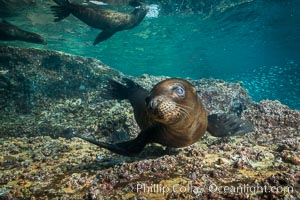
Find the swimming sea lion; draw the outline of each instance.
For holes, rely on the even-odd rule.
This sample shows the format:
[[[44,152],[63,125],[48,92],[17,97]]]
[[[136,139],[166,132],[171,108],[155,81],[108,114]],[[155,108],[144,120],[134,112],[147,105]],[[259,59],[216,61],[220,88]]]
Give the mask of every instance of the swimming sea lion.
[[[46,45],[47,44],[45,40],[39,35],[35,33],[29,32],[21,29],[16,26],[9,23],[3,20],[4,21],[0,22],[0,40],[10,41],[15,40],[23,41],[28,42]]]
[[[125,78],[126,86],[110,79],[110,85],[113,86],[109,90],[113,97],[120,99],[128,99],[133,107],[135,118],[141,130],[137,138],[129,141],[113,144],[96,141],[92,139],[77,135],[76,136],[111,151],[122,155],[131,156],[140,153],[147,143],[158,143],[165,146],[177,148],[188,146],[198,141],[207,131],[214,136],[219,137],[231,136],[244,134],[253,130],[253,126],[248,122],[243,120],[232,114],[218,114],[208,115],[199,97],[195,88],[187,81],[182,79],[175,78],[165,80],[157,84],[150,92],[140,86],[131,80]]]
[[[55,21],[59,21],[63,19],[72,14],[79,19],[91,27],[103,30],[97,37],[92,45],[95,45],[107,39],[112,36],[116,32],[132,28],[138,25],[143,19],[147,13],[147,9],[142,6],[137,7],[129,14],[119,12],[111,10],[98,7],[79,5],[71,3],[67,0],[53,0],[60,6],[52,6],[51,8],[54,13],[56,18]]]

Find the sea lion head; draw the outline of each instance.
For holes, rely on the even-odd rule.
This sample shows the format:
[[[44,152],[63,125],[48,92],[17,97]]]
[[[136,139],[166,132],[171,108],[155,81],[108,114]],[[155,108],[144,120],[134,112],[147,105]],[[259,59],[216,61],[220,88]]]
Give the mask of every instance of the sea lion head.
[[[185,80],[176,78],[168,79],[161,82],[154,86],[149,95],[146,99],[146,104],[147,110],[152,119],[163,124],[174,124],[179,122],[183,122],[191,117],[192,112],[195,112],[199,103],[199,99],[197,95],[196,89],[192,85],[192,84]]]
[[[135,19],[139,22],[141,22],[144,18],[149,10],[150,9],[145,6],[141,5],[140,5],[136,7],[135,8],[132,12],[131,14],[135,16]]]

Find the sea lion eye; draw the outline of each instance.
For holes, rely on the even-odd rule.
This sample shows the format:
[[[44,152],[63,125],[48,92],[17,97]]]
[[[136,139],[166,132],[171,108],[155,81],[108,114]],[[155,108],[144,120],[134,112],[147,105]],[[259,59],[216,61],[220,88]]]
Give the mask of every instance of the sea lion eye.
[[[183,88],[181,87],[177,87],[175,90],[176,94],[180,96],[184,96],[185,92]]]

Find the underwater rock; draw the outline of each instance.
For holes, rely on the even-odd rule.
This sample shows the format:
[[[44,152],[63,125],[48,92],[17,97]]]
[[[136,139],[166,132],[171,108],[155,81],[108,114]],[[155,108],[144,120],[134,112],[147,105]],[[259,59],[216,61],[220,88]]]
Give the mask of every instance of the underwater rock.
[[[53,51],[10,47],[0,47],[0,164],[0,199],[156,199],[295,199],[299,198],[300,118],[299,111],[291,109],[277,101],[252,102],[246,91],[237,83],[230,83],[213,79],[190,80],[195,86],[207,109],[211,112],[235,112],[253,123],[255,131],[247,135],[225,139],[214,138],[208,134],[200,141],[188,147],[180,149],[178,154],[166,155],[160,146],[155,144],[148,145],[139,157],[127,158],[114,154],[77,138],[68,140],[58,136],[63,132],[74,131],[104,141],[116,141],[134,137],[139,131],[134,119],[131,107],[127,101],[111,100],[105,96],[106,81],[107,77],[120,80],[124,75],[94,59],[80,57]],[[143,76],[132,79],[147,89],[167,77]]]
[[[140,130],[135,122],[130,104],[126,101],[109,100],[105,97],[106,77],[114,77],[119,80],[124,75],[110,68],[99,61],[94,59],[75,56],[54,51],[33,49],[26,49],[14,47],[3,47],[0,47],[0,72],[0,95],[0,112],[9,117],[1,119],[1,129],[0,133],[2,136],[39,135],[49,135],[53,137],[57,137],[67,129],[114,142],[135,137]],[[239,102],[245,108],[251,104],[251,99],[243,88],[237,83],[227,83],[221,80],[207,79],[195,80],[197,81],[190,80],[196,87],[199,91],[199,96],[203,99],[203,103],[209,111],[216,112],[230,112],[234,111],[234,102]],[[138,83],[148,89],[152,88],[155,84],[168,77],[157,77],[144,75],[138,78],[132,78]]]
[[[26,133],[33,134],[41,134],[44,132],[49,132],[51,128],[51,120],[56,128],[61,126],[59,124],[65,123],[66,127],[69,120],[79,118],[78,113],[82,112],[84,106],[90,106],[93,112],[97,112],[95,105],[91,102],[101,102],[102,98],[100,94],[105,86],[105,76],[121,76],[121,73],[117,72],[94,59],[73,56],[59,52],[45,50],[31,49],[26,49],[14,47],[0,46],[0,72],[0,90],[0,109],[4,116],[12,116],[1,120],[7,121],[2,123],[1,134],[17,133],[22,134]],[[15,123],[15,119],[19,125],[15,130],[10,130],[5,128]],[[27,129],[31,126],[31,130]],[[64,113],[68,116],[63,116]]]

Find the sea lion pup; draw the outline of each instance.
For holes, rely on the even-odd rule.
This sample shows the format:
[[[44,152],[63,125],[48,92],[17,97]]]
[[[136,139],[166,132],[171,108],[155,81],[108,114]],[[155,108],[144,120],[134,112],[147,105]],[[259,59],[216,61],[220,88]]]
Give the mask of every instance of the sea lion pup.
[[[136,7],[130,14],[118,12],[113,10],[105,9],[99,7],[87,6],[76,4],[70,3],[69,0],[53,0],[59,5],[50,7],[54,13],[56,22],[61,20],[72,14],[79,19],[88,25],[92,27],[97,29],[101,29],[102,31],[97,37],[94,41],[93,46],[111,37],[115,33],[123,30],[130,29],[138,25],[144,18],[147,13],[147,9],[142,6]]]
[[[133,107],[135,118],[141,130],[138,136],[133,140],[112,144],[96,141],[90,138],[83,137],[79,135],[75,136],[119,154],[128,156],[132,156],[141,152],[147,143],[158,143],[165,146],[176,148],[188,146],[198,141],[207,131],[214,136],[219,137],[231,136],[244,134],[253,130],[253,126],[249,123],[232,114],[218,114],[208,115],[199,97],[195,88],[187,81],[182,79],[175,78],[165,80],[157,84],[150,92],[129,79],[124,79],[126,86],[120,83],[110,79],[111,88],[108,90],[115,99],[128,99]]]
[[[21,29],[14,25],[7,22],[8,21],[2,20],[4,21],[0,22],[0,40],[9,41],[17,40],[22,41],[33,43],[41,44],[45,45],[47,44],[43,37],[35,33],[29,32]]]

